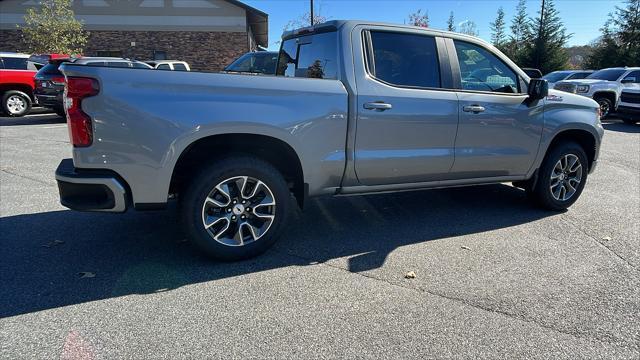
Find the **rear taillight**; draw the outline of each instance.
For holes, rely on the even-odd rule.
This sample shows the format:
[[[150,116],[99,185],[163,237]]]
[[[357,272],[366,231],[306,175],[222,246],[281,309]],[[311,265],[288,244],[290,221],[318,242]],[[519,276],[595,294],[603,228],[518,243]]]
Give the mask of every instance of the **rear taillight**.
[[[68,127],[71,141],[75,147],[86,147],[92,145],[93,136],[91,119],[82,109],[82,100],[88,97],[95,96],[99,91],[99,84],[96,79],[76,77],[68,77],[66,82],[64,94],[64,106],[66,111]]]
[[[50,81],[55,85],[64,85],[65,81],[65,78],[62,76],[58,77],[53,77]]]

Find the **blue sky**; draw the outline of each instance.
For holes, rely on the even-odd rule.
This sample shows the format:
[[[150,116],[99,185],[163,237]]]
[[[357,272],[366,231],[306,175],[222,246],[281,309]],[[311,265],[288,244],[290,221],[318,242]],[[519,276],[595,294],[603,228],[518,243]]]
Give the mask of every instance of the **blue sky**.
[[[489,23],[493,21],[500,6],[504,8],[508,25],[515,12],[516,0],[401,0],[315,0],[315,5],[321,14],[332,19],[358,19],[402,23],[407,21],[409,14],[419,9],[428,11],[431,27],[445,29],[450,10],[453,11],[457,24],[469,19],[475,22],[482,38],[486,40],[490,38]],[[624,1],[610,0],[555,0],[556,5],[569,33],[573,33],[573,37],[569,40],[569,45],[584,45],[598,37],[600,28],[606,20],[608,13],[614,11],[616,5],[622,6]],[[270,49],[277,49],[276,41],[281,37],[282,30],[289,20],[301,15],[309,9],[309,0],[242,0],[247,4],[263,11],[269,14],[269,35]],[[527,9],[530,16],[535,16],[540,5],[541,0],[527,0]]]

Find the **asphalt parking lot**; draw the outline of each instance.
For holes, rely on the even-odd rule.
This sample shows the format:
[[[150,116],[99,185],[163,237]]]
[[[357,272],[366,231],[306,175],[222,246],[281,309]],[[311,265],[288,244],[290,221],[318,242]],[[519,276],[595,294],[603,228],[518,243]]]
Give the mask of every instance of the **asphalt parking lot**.
[[[50,114],[42,113],[20,119],[0,118],[0,358],[95,359],[128,358],[495,358],[640,358],[640,128],[613,120],[605,124],[606,132],[598,170],[590,177],[581,199],[565,213],[544,212],[528,205],[523,192],[507,185],[499,185],[381,195],[315,199],[294,220],[290,233],[265,255],[247,262],[215,263],[201,256],[179,231],[175,208],[157,212],[129,212],[123,215],[71,212],[59,205],[53,172],[61,159],[71,156],[66,125]],[[416,273],[414,280],[403,277],[408,270]]]

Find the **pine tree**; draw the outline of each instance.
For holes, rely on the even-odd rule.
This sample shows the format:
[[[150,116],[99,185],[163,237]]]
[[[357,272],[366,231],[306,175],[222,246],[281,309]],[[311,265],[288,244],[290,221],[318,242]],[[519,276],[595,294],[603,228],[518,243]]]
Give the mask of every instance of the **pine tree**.
[[[640,66],[640,0],[626,0],[626,5],[624,8],[616,7],[615,15],[610,13],[607,21],[601,30],[602,35],[594,44],[594,50],[587,60],[587,66],[594,68],[599,68],[619,66]]]
[[[621,46],[621,59],[624,64],[628,66],[638,66],[640,63],[640,0],[627,0],[627,6],[623,8],[616,7],[616,13],[617,15],[614,21],[615,26],[619,29],[618,36]]]
[[[526,57],[526,51],[525,53],[526,44],[532,40],[526,6],[526,0],[519,0],[518,4],[516,7],[516,13],[510,25],[511,34],[507,43],[505,46],[506,54],[518,64],[522,66],[521,63]]]
[[[505,18],[504,20],[505,15],[504,11],[502,7],[500,7],[497,12],[497,16],[494,22],[490,22],[491,34],[491,38],[493,45],[502,50],[504,47],[506,41],[505,24]]]
[[[456,29],[454,21],[454,14],[452,10],[447,21],[447,30],[452,32],[456,31]]]
[[[542,0],[542,6],[538,13],[538,19],[530,19],[531,29],[531,33],[535,35],[535,40],[526,45],[526,49],[528,56],[518,65],[531,67],[539,69],[545,74],[560,69],[566,68],[569,58],[567,53],[564,48],[571,34],[567,34],[566,29],[563,24],[555,7],[554,0]]]
[[[83,46],[86,44],[88,36],[87,32],[83,30],[83,24],[75,18],[73,9],[71,7],[71,0],[44,0],[40,2],[40,9],[30,8],[24,17],[26,25],[17,27],[22,31],[22,38],[27,47],[24,51],[35,53],[81,54]]]

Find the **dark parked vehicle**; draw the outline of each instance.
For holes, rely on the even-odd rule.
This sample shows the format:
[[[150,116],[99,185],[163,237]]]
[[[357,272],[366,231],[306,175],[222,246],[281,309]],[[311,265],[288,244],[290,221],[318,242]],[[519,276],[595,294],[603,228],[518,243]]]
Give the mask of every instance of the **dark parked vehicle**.
[[[278,58],[278,52],[270,52],[264,51],[262,52],[250,52],[243,55],[230,64],[223,70],[224,72],[239,73],[266,74],[271,75],[275,75],[276,71],[276,65]]]
[[[42,106],[53,109],[59,115],[64,117],[63,97],[65,78],[58,68],[62,63],[72,63],[81,65],[107,67],[130,68],[153,69],[150,65],[137,61],[118,58],[94,57],[84,57],[82,58],[60,58],[49,60],[47,65],[41,68],[35,76],[35,85],[34,94],[37,99],[38,103]]]
[[[64,116],[63,101],[63,96],[65,79],[63,74],[58,69],[59,65],[65,62],[68,62],[72,59],[66,58],[61,59],[49,60],[47,65],[46,65],[39,70],[35,76],[35,85],[34,94],[40,105],[54,110],[59,116]]]

